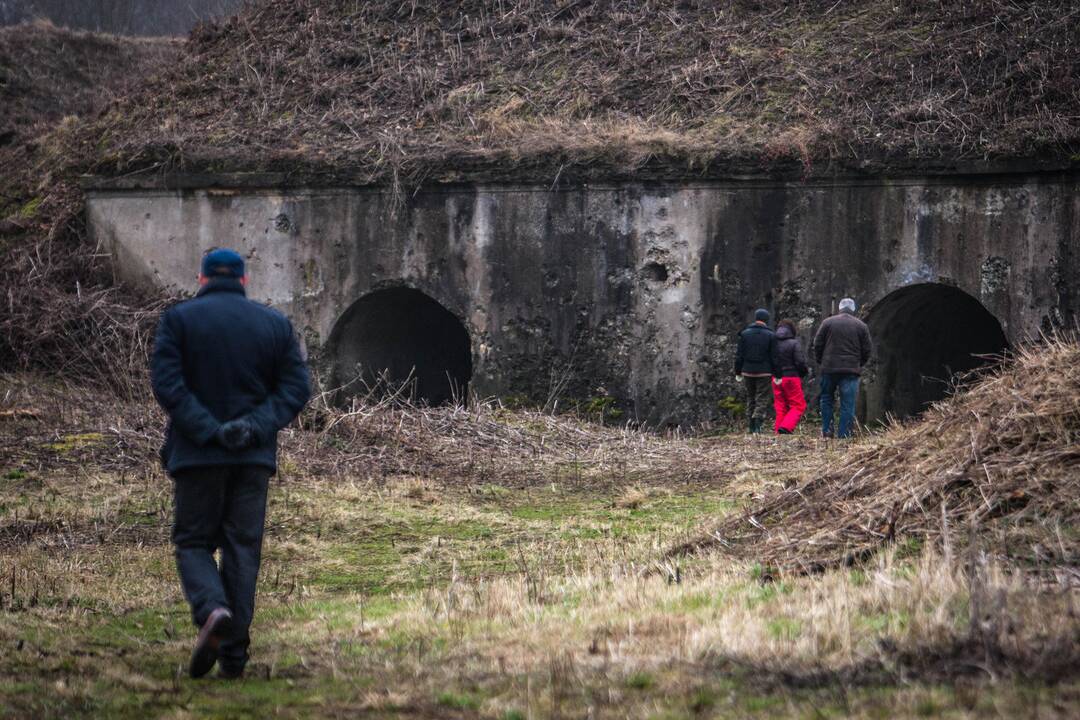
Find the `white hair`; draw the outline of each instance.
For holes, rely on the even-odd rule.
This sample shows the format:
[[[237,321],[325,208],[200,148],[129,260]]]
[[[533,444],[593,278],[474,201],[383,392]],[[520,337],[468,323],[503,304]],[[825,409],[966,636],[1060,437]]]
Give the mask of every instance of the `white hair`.
[[[846,311],[854,313],[856,309],[856,305],[855,301],[851,298],[843,298],[839,304],[839,311]]]

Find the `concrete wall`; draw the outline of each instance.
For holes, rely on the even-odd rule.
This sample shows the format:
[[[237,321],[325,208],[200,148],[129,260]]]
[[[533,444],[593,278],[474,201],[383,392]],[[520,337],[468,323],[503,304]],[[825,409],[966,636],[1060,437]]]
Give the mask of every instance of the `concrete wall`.
[[[805,340],[842,297],[852,295],[866,309],[897,288],[926,281],[954,285],[978,299],[998,320],[1012,343],[1056,324],[1075,322],[1080,271],[1080,196],[1075,173],[795,182],[752,180],[698,184],[592,186],[557,189],[521,186],[461,186],[420,191],[401,204],[388,192],[354,188],[244,188],[174,189],[90,187],[87,219],[99,243],[114,255],[116,272],[125,280],[192,289],[200,256],[211,245],[235,247],[249,257],[251,295],[283,309],[306,334],[311,348],[318,351],[347,307],[372,290],[402,283],[427,293],[464,321],[473,345],[474,387],[480,394],[522,394],[543,400],[552,384],[566,377],[568,397],[615,396],[632,415],[659,423],[715,417],[720,399],[737,392],[730,369],[737,332],[757,305],[797,321]]]

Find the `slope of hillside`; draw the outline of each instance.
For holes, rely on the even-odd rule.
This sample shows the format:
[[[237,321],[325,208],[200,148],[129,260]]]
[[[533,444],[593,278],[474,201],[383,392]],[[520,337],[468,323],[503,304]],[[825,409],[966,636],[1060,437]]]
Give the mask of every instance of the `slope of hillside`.
[[[116,34],[149,36],[184,35],[199,21],[232,13],[243,0],[184,0],[180,2],[165,2],[154,0],[0,0],[0,25],[29,22],[36,18],[47,19],[57,25],[69,28]]]
[[[64,30],[45,22],[0,28],[0,130],[7,145],[31,140],[66,116],[90,116],[127,92],[151,70],[156,69],[175,57],[180,48],[180,42],[163,39],[126,39],[113,36]]]
[[[64,30],[45,22],[0,28],[0,164],[5,169],[0,184],[0,220],[19,209],[23,220],[31,220],[33,207],[26,206],[32,199],[30,176],[35,169],[40,138],[68,117],[89,119],[134,87],[136,83],[177,55],[180,45],[177,41],[158,39],[131,40],[110,36]]]
[[[0,371],[31,365],[57,372],[84,372],[98,379],[112,378],[114,387],[142,360],[133,356],[142,310],[113,300],[112,275],[97,252],[83,241],[81,209],[82,196],[72,174],[70,149],[57,141],[59,127],[68,130],[83,126],[177,56],[181,42],[161,39],[134,40],[59,29],[45,22],[0,28],[0,291],[5,299],[5,310],[0,315]],[[87,141],[91,152],[98,141]]]
[[[567,178],[731,173],[735,171],[841,165],[851,168],[942,165],[995,158],[1047,158],[1066,163],[1080,148],[1080,17],[1070,0],[1007,0],[925,2],[870,0],[842,2],[600,0],[569,2],[506,0],[437,4],[324,0],[270,0],[248,6],[238,17],[194,32],[182,61],[149,90],[110,114],[95,131],[108,133],[108,161],[95,167],[102,174],[181,165],[188,170],[277,170],[331,173],[365,181],[392,178],[451,180],[469,177]]]
[[[1080,500],[1080,343],[1054,340],[1041,347],[1023,351],[1011,366],[984,378],[968,390],[932,407],[920,420],[872,438],[837,467],[810,476],[757,502],[744,514],[723,519],[698,540],[675,547],[673,555],[709,547],[760,560],[765,566],[812,571],[860,561],[889,544],[936,542],[948,549],[972,538],[985,551],[1038,570],[1071,574],[1080,563]]]

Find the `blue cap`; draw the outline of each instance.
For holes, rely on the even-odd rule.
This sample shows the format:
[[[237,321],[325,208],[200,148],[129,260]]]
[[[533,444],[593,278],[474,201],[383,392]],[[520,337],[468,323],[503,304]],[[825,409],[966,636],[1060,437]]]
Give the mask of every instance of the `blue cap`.
[[[238,279],[244,277],[245,271],[244,260],[239,254],[231,249],[219,248],[211,251],[204,256],[202,261],[201,274],[208,278],[225,278]]]
[[[770,315],[768,311],[764,308],[760,308],[755,311],[755,321],[765,322],[769,322]]]

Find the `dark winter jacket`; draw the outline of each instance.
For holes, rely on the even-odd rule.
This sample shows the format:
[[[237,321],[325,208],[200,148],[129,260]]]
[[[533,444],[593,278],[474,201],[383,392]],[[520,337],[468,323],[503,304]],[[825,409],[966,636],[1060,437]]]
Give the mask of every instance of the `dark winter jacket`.
[[[809,373],[806,357],[799,339],[790,329],[787,325],[782,325],[776,330],[777,350],[777,358],[776,363],[781,377],[803,377]]]
[[[169,417],[165,443],[160,454],[169,474],[191,467],[250,464],[276,470],[276,433],[295,418],[309,398],[309,372],[290,323],[282,314],[247,298],[239,280],[217,279],[202,288],[196,297],[169,308],[160,319],[151,361],[151,379],[155,396]],[[215,435],[223,422],[244,417],[251,421],[255,445],[246,450],[230,451],[216,441]]]
[[[735,372],[738,376],[744,373],[776,375],[774,363],[776,356],[776,340],[774,332],[766,326],[756,323],[749,326],[740,332],[735,361]]]
[[[872,343],[868,327],[865,323],[850,313],[843,312],[825,319],[818,330],[813,345],[813,353],[822,373],[853,374],[861,374],[862,369],[869,360],[872,353]]]

